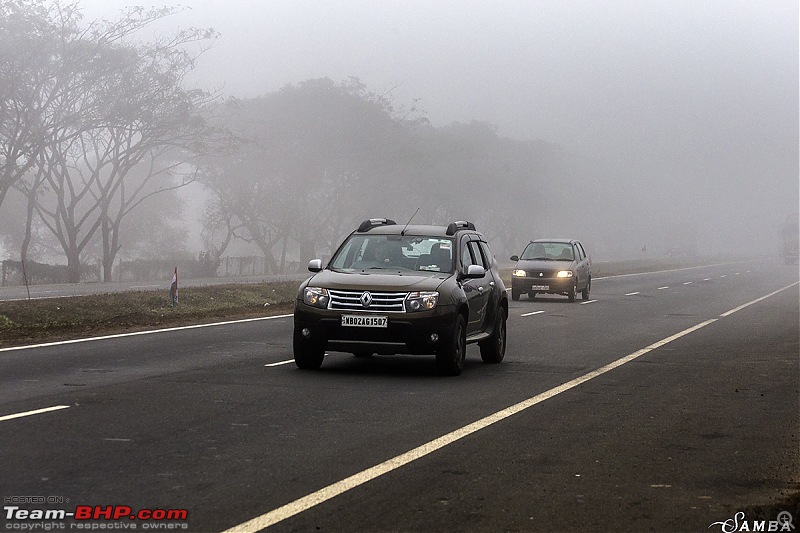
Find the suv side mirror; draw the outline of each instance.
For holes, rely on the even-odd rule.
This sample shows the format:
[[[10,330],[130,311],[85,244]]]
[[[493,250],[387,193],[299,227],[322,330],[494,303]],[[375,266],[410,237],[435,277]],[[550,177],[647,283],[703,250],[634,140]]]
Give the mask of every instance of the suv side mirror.
[[[308,270],[315,273],[321,271],[322,269],[322,260],[320,259],[314,259],[309,262],[308,266]]]
[[[482,278],[486,272],[483,266],[479,265],[473,265],[468,266],[465,273],[464,272],[463,278],[468,279]]]
[[[510,260],[515,261],[519,261],[519,256],[517,255],[512,255],[510,258]]]

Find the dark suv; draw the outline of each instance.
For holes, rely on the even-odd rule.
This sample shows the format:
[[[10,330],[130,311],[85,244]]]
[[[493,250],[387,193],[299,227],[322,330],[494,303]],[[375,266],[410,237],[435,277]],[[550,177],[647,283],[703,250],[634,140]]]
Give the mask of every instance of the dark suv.
[[[435,354],[438,371],[448,375],[458,375],[462,371],[467,343],[478,342],[484,363],[500,363],[504,357],[506,342],[507,295],[495,261],[483,236],[468,222],[455,222],[446,227],[411,225],[401,226],[388,219],[369,219],[347,237],[325,268],[319,259],[312,260],[307,268],[314,274],[300,286],[294,312],[294,359],[300,369],[315,369],[321,366],[326,350],[348,352],[363,357],[379,354]]]

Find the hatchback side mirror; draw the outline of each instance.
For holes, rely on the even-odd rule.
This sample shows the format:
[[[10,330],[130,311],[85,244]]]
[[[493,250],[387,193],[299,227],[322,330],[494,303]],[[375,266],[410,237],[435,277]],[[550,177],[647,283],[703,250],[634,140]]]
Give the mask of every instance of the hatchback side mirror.
[[[314,259],[309,262],[308,266],[308,270],[315,273],[321,271],[322,269],[322,260],[320,259]]]
[[[515,261],[519,261],[519,256],[515,255],[512,255],[510,258],[510,260]]]

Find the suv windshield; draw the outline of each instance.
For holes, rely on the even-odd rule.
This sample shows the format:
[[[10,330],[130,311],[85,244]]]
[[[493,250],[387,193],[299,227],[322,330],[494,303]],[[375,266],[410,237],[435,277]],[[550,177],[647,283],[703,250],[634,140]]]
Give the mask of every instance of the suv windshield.
[[[454,241],[445,238],[414,236],[353,234],[342,246],[331,261],[330,266],[334,270],[347,272],[374,269],[399,269],[434,272],[452,272],[454,268],[452,250]]]
[[[522,253],[521,259],[526,260],[566,260],[570,261],[574,260],[574,253],[571,243],[549,242],[535,242],[529,244]]]

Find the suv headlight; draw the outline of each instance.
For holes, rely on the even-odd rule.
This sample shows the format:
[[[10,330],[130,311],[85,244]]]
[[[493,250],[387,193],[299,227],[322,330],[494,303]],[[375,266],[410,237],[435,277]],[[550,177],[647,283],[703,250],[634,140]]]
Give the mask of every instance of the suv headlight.
[[[327,289],[314,287],[306,287],[304,290],[304,294],[303,299],[304,303],[310,306],[326,309],[330,298]]]
[[[414,292],[409,293],[405,301],[405,308],[407,312],[414,312],[434,309],[438,302],[439,292]]]
[[[526,277],[527,274],[525,270],[520,269],[516,269],[512,271],[512,276],[517,277]]]
[[[557,277],[560,278],[566,278],[573,277],[573,272],[571,271],[560,271],[557,273]]]

